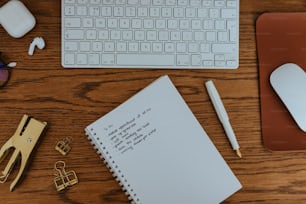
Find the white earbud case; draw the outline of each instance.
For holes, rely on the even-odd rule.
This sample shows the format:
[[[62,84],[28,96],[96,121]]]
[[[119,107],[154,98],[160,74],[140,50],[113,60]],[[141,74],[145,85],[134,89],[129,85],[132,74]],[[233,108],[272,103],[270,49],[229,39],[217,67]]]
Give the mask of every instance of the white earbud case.
[[[21,1],[17,0],[11,0],[0,8],[0,23],[5,30],[13,37],[15,38],[19,38],[23,36],[28,32],[33,29],[36,23],[36,21],[34,17],[31,13]]]

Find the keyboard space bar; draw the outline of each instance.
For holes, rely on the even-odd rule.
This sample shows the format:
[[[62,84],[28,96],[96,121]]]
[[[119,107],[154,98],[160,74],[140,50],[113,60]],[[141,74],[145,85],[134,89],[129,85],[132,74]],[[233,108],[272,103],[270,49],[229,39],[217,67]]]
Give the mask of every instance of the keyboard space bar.
[[[124,65],[131,66],[135,65],[140,66],[172,66],[176,64],[175,61],[175,55],[164,55],[144,54],[117,54],[117,65]]]

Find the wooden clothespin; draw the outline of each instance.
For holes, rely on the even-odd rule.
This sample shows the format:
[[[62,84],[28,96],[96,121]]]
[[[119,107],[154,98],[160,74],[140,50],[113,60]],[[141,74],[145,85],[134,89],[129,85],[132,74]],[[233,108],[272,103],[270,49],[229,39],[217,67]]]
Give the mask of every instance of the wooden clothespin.
[[[38,141],[41,135],[47,124],[46,122],[41,122],[35,119],[28,116],[29,115],[24,115],[21,121],[18,126],[16,131],[12,137],[4,144],[0,150],[0,163],[6,158],[11,148],[14,148],[12,155],[7,164],[5,168],[0,174],[0,183],[4,183],[7,179],[17,160],[21,157],[21,162],[19,171],[16,177],[10,186],[10,191],[13,191],[16,185],[20,179],[26,167],[32,152]]]

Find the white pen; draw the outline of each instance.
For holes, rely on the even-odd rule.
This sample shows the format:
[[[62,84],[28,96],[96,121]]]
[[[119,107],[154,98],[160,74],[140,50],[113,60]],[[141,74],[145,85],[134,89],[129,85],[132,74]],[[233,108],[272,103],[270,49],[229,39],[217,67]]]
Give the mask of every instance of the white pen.
[[[241,158],[242,158],[242,155],[239,149],[240,148],[236,138],[235,134],[229,121],[229,118],[223,104],[216,88],[213,82],[213,81],[210,80],[205,83],[209,95],[211,100],[219,119],[222,124],[226,134],[231,144],[233,149],[235,150],[237,155]]]

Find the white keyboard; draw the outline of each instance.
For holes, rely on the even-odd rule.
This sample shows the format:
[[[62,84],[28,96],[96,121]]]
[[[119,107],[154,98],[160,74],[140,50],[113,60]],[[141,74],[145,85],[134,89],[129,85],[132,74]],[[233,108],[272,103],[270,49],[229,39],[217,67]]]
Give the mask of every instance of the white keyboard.
[[[238,68],[239,62],[239,0],[62,0],[62,66],[68,68],[163,68],[184,69],[188,68],[195,69],[233,69]]]

